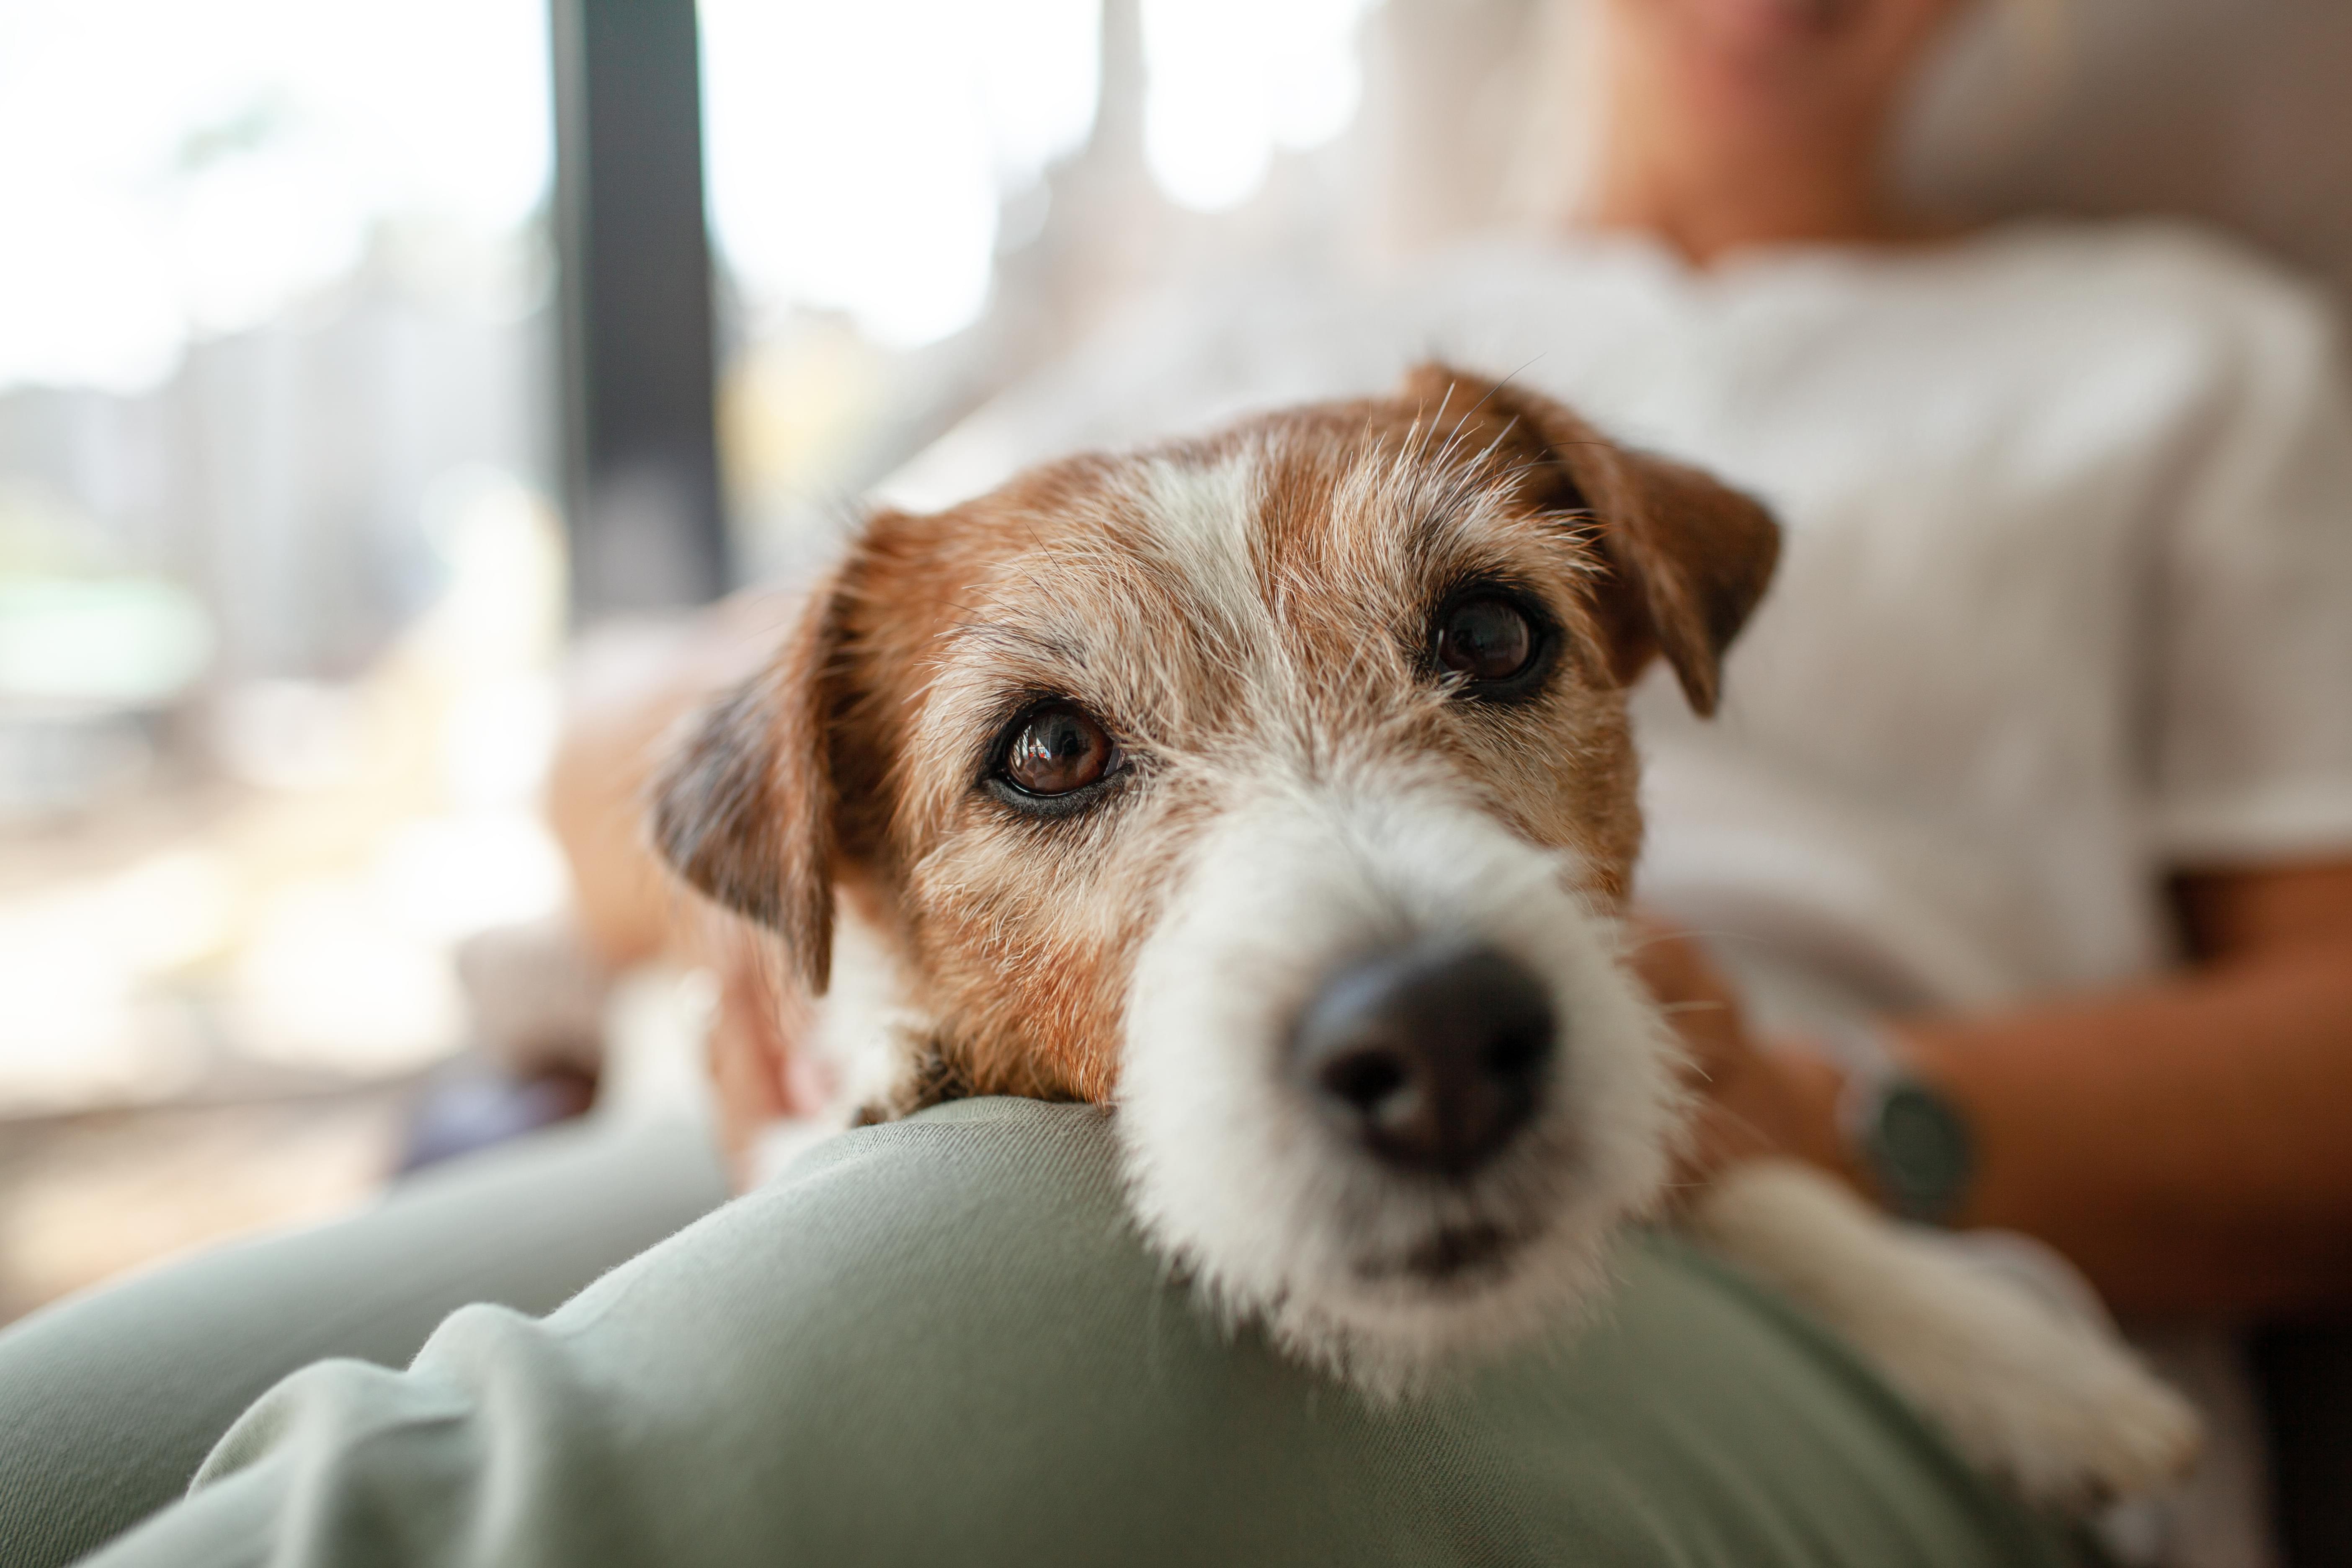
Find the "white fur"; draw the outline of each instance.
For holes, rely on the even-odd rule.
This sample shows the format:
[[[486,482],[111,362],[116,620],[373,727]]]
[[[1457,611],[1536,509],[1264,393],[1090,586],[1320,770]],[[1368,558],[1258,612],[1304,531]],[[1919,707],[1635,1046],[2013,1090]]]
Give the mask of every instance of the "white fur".
[[[828,992],[816,1007],[813,1043],[816,1055],[836,1074],[835,1107],[845,1114],[896,1102],[905,1077],[916,1059],[910,1043],[929,1037],[929,1021],[904,1000],[910,993],[887,939],[844,900],[836,912]]]
[[[1255,581],[1250,545],[1259,508],[1260,466],[1253,450],[1244,448],[1212,464],[1168,459],[1150,460],[1142,468],[1140,491],[1150,545],[1192,588],[1191,607],[1215,626],[1226,647],[1265,652],[1279,646]]]
[[[2197,1451],[2200,1434],[2194,1409],[2140,1366],[2104,1325],[2058,1311],[2019,1287],[1872,1213],[1827,1177],[1788,1162],[1755,1162],[1724,1173],[1692,1212],[1691,1226],[1755,1273],[1811,1310],[1942,1428],[1969,1458],[2038,1503],[2078,1511],[2179,1478]]]
[[[845,900],[836,905],[828,988],[813,1010],[808,1036],[794,1046],[810,1050],[833,1074],[834,1089],[828,1104],[811,1115],[785,1117],[765,1123],[755,1135],[746,1161],[750,1185],[763,1185],[787,1172],[811,1146],[840,1132],[866,1107],[894,1104],[916,1057],[908,1043],[928,1035],[928,1021],[904,1000],[909,990],[883,935]]]
[[[1157,1245],[1185,1265],[1227,1316],[1260,1320],[1283,1346],[1383,1397],[1408,1391],[1474,1354],[1558,1327],[1605,1285],[1612,1233],[1658,1196],[1680,1110],[1674,1041],[1614,960],[1615,932],[1575,891],[1575,864],[1515,838],[1485,816],[1434,795],[1268,784],[1212,826],[1161,925],[1139,954],[1129,998],[1118,1117],[1134,1206]],[[1290,1024],[1319,979],[1353,958],[1432,933],[1484,940],[1526,964],[1550,987],[1561,1038],[1539,1116],[1488,1169],[1460,1184],[1400,1174],[1381,1165],[1324,1118],[1284,1070]],[[1448,1226],[1499,1225],[1520,1239],[1499,1261],[1442,1281],[1402,1270],[1401,1258]]]

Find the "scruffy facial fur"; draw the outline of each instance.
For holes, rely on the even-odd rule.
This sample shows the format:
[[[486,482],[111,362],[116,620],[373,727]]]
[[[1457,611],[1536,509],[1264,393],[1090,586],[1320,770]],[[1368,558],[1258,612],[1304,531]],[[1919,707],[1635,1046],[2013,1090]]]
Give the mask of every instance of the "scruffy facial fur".
[[[1135,1209],[1150,1236],[1232,1317],[1261,1321],[1283,1345],[1381,1395],[1408,1390],[1467,1356],[1562,1321],[1603,1278],[1611,1233],[1659,1195],[1682,1115],[1674,1038],[1618,962],[1616,922],[1641,837],[1623,687],[1662,655],[1702,712],[1714,707],[1723,651],[1765,588],[1779,535],[1755,502],[1691,469],[1614,446],[1550,400],[1432,364],[1391,396],[1267,414],[1206,438],[1051,464],[943,514],[873,516],[768,671],[716,707],[669,771],[654,816],[656,843],[689,882],[782,933],[810,991],[826,989],[837,920],[890,979],[857,1006],[857,1107],[870,1121],[982,1092],[1117,1103]],[[1315,1106],[1288,1063],[1303,1008],[1334,973],[1368,954],[1433,938],[1474,940],[1534,976],[1558,1027],[1528,1121],[1491,1162],[1453,1176],[1393,1168]],[[1047,804],[1005,788],[1008,735],[1053,703],[1091,714],[1115,750],[1102,782]],[[1436,658],[1439,615],[1465,593],[1507,595],[1541,647],[1528,678],[1476,690]]]

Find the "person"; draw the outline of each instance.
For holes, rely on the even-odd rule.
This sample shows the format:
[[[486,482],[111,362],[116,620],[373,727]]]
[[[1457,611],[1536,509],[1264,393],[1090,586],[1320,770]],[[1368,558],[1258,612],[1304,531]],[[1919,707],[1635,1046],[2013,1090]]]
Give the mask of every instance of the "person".
[[[2228,1331],[2352,1305],[2352,410],[2328,309],[2310,291],[2217,237],[2169,223],[1950,225],[1907,211],[1887,173],[1901,110],[1962,0],[1597,0],[1596,135],[1570,228],[1470,245],[1383,289],[1267,285],[1170,301],[998,401],[883,491],[918,507],[961,499],[1035,457],[1192,428],[1244,407],[1373,391],[1431,352],[1557,395],[1618,435],[1708,468],[1767,499],[1789,531],[1780,577],[1731,656],[1721,716],[1703,724],[1656,682],[1636,695],[1650,831],[1638,896],[1668,924],[1644,960],[1713,1068],[1713,1157],[1774,1148],[1807,1158],[1903,1214],[2046,1242],[2152,1341],[2211,1407],[2221,1438],[2168,1549],[2176,1562],[2264,1560],[2259,1455]],[[791,1110],[795,1053],[748,1009],[718,1050],[740,1124]]]
[[[1171,311],[1008,397],[901,487],[947,494],[1048,451],[1383,384],[1430,348],[1528,377],[1621,432],[1723,472],[1774,503],[1790,531],[1780,583],[1734,656],[1724,712],[1710,729],[1637,699],[1650,770],[1652,907],[1704,938],[1662,937],[1646,954],[1713,1072],[1712,1153],[1793,1150],[1884,1197],[1927,1195],[1948,1221],[2042,1237],[2126,1312],[2190,1313],[2210,1322],[2341,1301],[2352,1162],[2336,1127],[2352,1012],[2352,422],[2322,315],[2305,296],[2204,237],[2143,226],[1953,231],[1915,222],[1891,205],[1880,179],[1894,113],[1956,0],[1600,0],[1605,68],[1598,159],[1577,232],[1475,247],[1370,297],[1261,294],[1245,310]],[[1672,1247],[1644,1252],[1616,1325],[1679,1331],[1505,1371],[1438,1426],[1316,1422],[1311,1390],[1261,1383],[1245,1344],[1204,1352],[1165,1331],[1182,1310],[1140,1283],[1111,1226],[1067,1225],[1108,1200],[1092,1112],[978,1101],[868,1131],[643,1256],[537,1327],[461,1313],[405,1374],[337,1363],[306,1373],[246,1416],[209,1461],[198,1490],[116,1548],[113,1563],[425,1554],[466,1541],[478,1555],[733,1561],[753,1548],[929,1544],[979,1521],[1008,1552],[1185,1556],[1186,1541],[1022,1533],[1118,1495],[1113,1477],[1158,1477],[1135,1521],[1191,1520],[1246,1493],[1259,1543],[1370,1542],[1360,1556],[1543,1555],[1546,1542],[1628,1562],[2039,1561],[2065,1550],[1990,1502],[1841,1360],[1764,1299]],[[692,675],[575,728],[557,782],[574,853],[598,842],[593,801],[626,799],[648,736],[749,645],[716,632]],[[747,982],[713,1037],[732,1138],[810,1093],[792,1029]],[[1968,1157],[1906,1186],[1838,1107],[1900,1085],[1963,1131]],[[583,911],[616,955],[673,940],[639,892]],[[1254,1419],[1298,1441],[1204,1471]],[[873,1449],[876,1431],[921,1436],[913,1463]],[[1081,1237],[1091,1252],[1040,1266],[1041,1237]]]

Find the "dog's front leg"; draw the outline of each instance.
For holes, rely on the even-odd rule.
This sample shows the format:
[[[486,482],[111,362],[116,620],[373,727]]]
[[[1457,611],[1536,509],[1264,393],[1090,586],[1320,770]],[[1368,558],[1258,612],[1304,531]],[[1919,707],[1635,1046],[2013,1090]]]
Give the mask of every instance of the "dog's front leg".
[[[1979,1468],[2004,1479],[2034,1503],[2080,1512],[2176,1479],[2195,1456],[2200,1439],[2199,1420],[2188,1403],[2147,1373],[2112,1332],[2035,1300],[2028,1290],[1883,1217],[1830,1178],[1805,1166],[1777,1160],[1738,1163],[1720,1173],[1689,1213],[1689,1228],[1807,1310],[1871,1363]]]

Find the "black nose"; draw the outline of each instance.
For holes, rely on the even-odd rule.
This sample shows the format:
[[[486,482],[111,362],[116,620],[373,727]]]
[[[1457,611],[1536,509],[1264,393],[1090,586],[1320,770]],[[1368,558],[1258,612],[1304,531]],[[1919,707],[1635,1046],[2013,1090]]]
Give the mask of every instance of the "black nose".
[[[1381,1159],[1400,1167],[1458,1176],[1475,1170],[1499,1152],[1534,1112],[1555,1044],[1555,1022],[1546,988],[1527,968],[1489,946],[1425,942],[1380,954],[1335,976],[1306,1009],[1295,1038],[1295,1065],[1307,1085]]]

